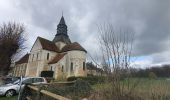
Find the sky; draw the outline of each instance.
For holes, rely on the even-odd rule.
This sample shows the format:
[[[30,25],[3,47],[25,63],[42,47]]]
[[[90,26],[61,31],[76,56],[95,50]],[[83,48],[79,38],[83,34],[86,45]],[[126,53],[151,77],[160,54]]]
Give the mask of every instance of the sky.
[[[170,0],[0,0],[0,24],[5,23],[11,21],[22,23],[25,25],[26,31],[25,33],[27,33],[25,37],[27,41],[26,41],[25,45],[27,48],[24,52],[29,52],[38,35],[39,36],[51,40],[53,39],[56,33],[56,29],[63,12],[64,17],[68,28],[68,34],[72,42],[78,41],[88,52],[93,57],[98,55],[97,51],[98,45],[98,25],[106,23],[111,23],[115,27],[127,27],[131,29],[135,34],[135,39],[133,49],[133,59],[136,59],[134,63],[138,65],[145,66],[156,64],[163,64],[170,63],[170,17]]]

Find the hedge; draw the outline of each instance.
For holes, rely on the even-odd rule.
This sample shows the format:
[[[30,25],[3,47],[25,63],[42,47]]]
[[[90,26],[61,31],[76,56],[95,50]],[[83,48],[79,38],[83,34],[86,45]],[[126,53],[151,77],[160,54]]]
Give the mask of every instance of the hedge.
[[[98,83],[102,83],[105,82],[105,77],[103,76],[91,76],[83,77],[79,77],[71,76],[73,77],[69,77],[68,76],[67,81],[73,81],[79,79],[85,80],[86,81],[90,84],[93,85]]]
[[[88,96],[88,94],[89,96],[92,89],[89,83],[88,82],[81,79],[77,79],[75,83],[73,84],[75,85],[69,86],[61,86],[63,87],[54,86],[50,87],[52,86],[45,87],[45,89],[58,95],[61,95],[72,99],[73,100],[81,100],[83,98]]]

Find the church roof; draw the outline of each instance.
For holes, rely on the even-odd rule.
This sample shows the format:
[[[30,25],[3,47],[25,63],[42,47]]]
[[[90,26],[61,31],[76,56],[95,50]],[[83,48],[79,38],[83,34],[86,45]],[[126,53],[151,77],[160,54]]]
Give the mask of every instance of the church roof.
[[[48,40],[41,37],[38,37],[39,40],[42,46],[42,50],[43,49],[56,52],[61,52],[59,53],[64,52],[75,50],[83,51],[87,52],[80,44],[76,42],[68,44],[66,44],[60,51],[59,49],[55,44],[54,42]]]
[[[78,50],[87,52],[79,43],[75,42],[74,43],[68,44],[64,47],[62,48],[61,52],[65,52],[74,50]]]
[[[38,37],[39,40],[41,44],[43,49],[51,51],[59,52],[59,50],[57,46],[56,46],[54,42],[48,40],[41,37]]]
[[[23,56],[20,60],[15,63],[17,64],[28,63],[29,55],[30,54],[27,54]]]
[[[62,54],[57,54],[51,61],[50,60],[48,64],[52,64],[56,63],[62,59],[65,55],[67,53],[60,53]]]
[[[63,34],[57,34],[54,39],[53,42],[62,42],[68,44],[72,43],[71,42],[71,41],[67,35]]]

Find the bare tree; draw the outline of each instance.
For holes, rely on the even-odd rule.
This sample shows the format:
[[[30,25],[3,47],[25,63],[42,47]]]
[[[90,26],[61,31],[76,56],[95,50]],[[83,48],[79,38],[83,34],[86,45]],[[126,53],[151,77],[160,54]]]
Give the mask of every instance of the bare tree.
[[[2,75],[6,75],[8,73],[11,63],[12,58],[15,54],[19,52],[23,49],[24,45],[23,45],[25,40],[24,39],[23,34],[25,29],[23,25],[21,24],[20,24],[9,22],[10,23],[4,24],[1,26],[0,27],[0,74]]]
[[[111,86],[109,92],[110,93],[106,95],[107,100],[112,100],[114,97],[114,100],[129,100],[134,88],[137,84],[137,82],[134,83],[130,82],[130,68],[131,64],[132,50],[134,38],[134,33],[128,30],[119,29],[121,30],[114,30],[114,27],[110,24],[107,25],[101,26],[99,28],[100,37],[99,35],[100,48],[103,56],[103,61],[102,61],[104,72],[106,72],[108,82],[110,82]],[[123,78],[123,81],[127,81],[126,82],[122,82],[122,80]]]

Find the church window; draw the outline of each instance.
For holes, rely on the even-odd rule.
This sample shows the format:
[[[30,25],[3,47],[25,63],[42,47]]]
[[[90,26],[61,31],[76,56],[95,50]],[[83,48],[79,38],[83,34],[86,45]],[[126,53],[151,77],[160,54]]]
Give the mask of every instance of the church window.
[[[73,71],[73,63],[71,61],[71,65],[70,70]]]
[[[34,53],[32,56],[32,62],[34,58]]]
[[[51,71],[53,71],[53,66],[51,66]]]
[[[37,61],[38,59],[39,53],[37,53]]]
[[[47,60],[49,60],[49,53],[47,53]]]
[[[64,66],[62,66],[62,73],[64,70]]]
[[[85,70],[85,62],[83,62],[83,70]]]

